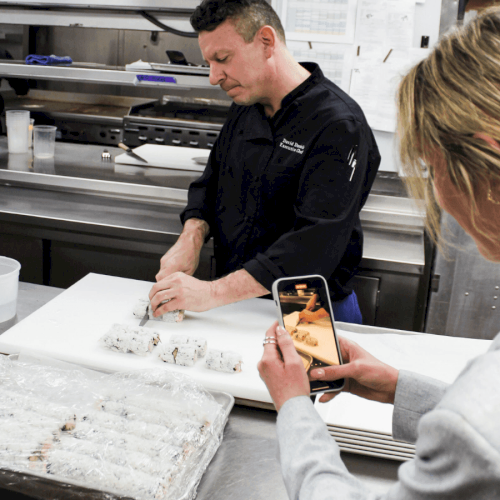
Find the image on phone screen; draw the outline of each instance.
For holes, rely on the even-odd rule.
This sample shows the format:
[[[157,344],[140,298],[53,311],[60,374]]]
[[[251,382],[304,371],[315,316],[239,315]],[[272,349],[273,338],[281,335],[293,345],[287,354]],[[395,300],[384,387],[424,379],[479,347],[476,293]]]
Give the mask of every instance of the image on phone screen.
[[[293,340],[294,345],[302,360],[306,371],[322,367],[341,364],[340,358],[327,286],[323,277],[308,277],[278,280],[276,284],[275,296],[279,301],[279,308],[285,329],[289,332]],[[337,390],[343,386],[343,380],[333,382],[311,381],[311,392],[319,392],[331,390]]]

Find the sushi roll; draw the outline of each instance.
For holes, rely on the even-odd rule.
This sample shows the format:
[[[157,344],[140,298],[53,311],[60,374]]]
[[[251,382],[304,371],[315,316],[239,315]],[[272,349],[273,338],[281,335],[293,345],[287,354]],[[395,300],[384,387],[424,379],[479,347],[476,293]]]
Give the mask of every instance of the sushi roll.
[[[310,335],[309,332],[308,332],[304,330],[297,330],[294,337],[297,341],[302,342],[304,342],[309,335]]]
[[[306,337],[305,342],[307,345],[314,346],[318,346],[318,341],[316,338],[309,335],[309,336]]]
[[[139,299],[139,300],[134,307],[133,311],[133,315],[137,317],[142,319],[148,313],[148,319],[162,321],[171,323],[176,322],[181,322],[184,318],[184,310],[176,310],[168,312],[163,315],[158,317],[154,317],[150,302],[148,299]],[[169,300],[162,302],[162,304],[167,302]]]
[[[166,362],[183,366],[193,366],[197,360],[197,348],[193,345],[168,343],[170,344],[162,344],[159,349],[158,354],[161,359]]]
[[[212,370],[219,371],[221,370],[222,352],[222,351],[217,350],[213,349],[209,349],[207,353],[206,354],[205,364],[207,368]]]
[[[125,353],[130,352],[140,355],[146,355],[153,350],[154,345],[159,342],[159,334],[153,330],[137,327],[130,327],[126,325],[114,324],[111,328],[100,340],[103,346],[112,350]]]
[[[205,338],[199,337],[191,337],[186,335],[180,334],[175,334],[177,335],[172,335],[169,341],[171,344],[182,345],[187,344],[196,347],[197,351],[197,357],[204,357],[206,353],[207,347],[207,342]]]
[[[190,345],[194,345],[196,348],[198,357],[203,357],[206,355],[207,349],[207,341],[205,338],[199,337],[188,337],[188,344]]]
[[[220,351],[212,349],[207,351],[205,366],[210,369],[227,373],[234,373],[241,372],[242,358],[240,354],[233,351]]]
[[[229,373],[241,372],[241,366],[243,362],[242,357],[239,353],[232,351],[224,351],[222,354],[221,367],[221,371]]]
[[[161,343],[158,347],[156,352],[158,353],[159,358],[163,361],[168,363],[175,364],[176,362],[176,358],[178,350],[178,344],[165,343]]]
[[[178,350],[176,358],[176,364],[183,366],[193,366],[197,360],[197,348],[193,345],[182,345],[178,346]]]
[[[127,329],[132,333],[138,335],[146,336],[151,338],[153,342],[154,346],[158,344],[160,340],[160,333],[150,328],[129,326]]]
[[[175,335],[170,336],[169,343],[179,345],[184,344],[188,344],[189,342],[190,337],[186,335],[182,334],[175,334]]]
[[[149,319],[152,320],[163,321],[169,323],[181,322],[184,318],[184,310],[176,310],[170,311],[158,317],[153,317],[153,311],[150,304],[148,310],[149,315]]]
[[[149,307],[150,303],[149,300],[145,299],[139,299],[139,300],[134,307],[133,311],[133,315],[142,319],[148,312]]]

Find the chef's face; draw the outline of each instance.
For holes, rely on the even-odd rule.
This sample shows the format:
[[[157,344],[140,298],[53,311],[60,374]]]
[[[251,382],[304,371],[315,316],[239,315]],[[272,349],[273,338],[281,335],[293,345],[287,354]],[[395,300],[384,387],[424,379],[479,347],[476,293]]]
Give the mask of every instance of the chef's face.
[[[240,105],[251,105],[259,102],[265,104],[269,90],[266,81],[267,58],[265,54],[266,47],[257,33],[252,42],[248,43],[237,33],[231,20],[227,20],[212,31],[201,31],[198,40],[203,57],[210,66],[210,83],[221,87],[234,102]]]
[[[456,219],[461,226],[473,239],[477,246],[479,251],[486,259],[496,262],[500,262],[500,244],[498,240],[492,240],[486,236],[491,235],[497,238],[500,233],[500,205],[491,200],[500,201],[500,183],[491,183],[487,181],[482,182],[475,188],[475,195],[477,210],[472,210],[472,205],[465,194],[456,187],[451,180],[446,168],[446,163],[435,154],[432,164],[434,169],[434,191],[439,205]]]

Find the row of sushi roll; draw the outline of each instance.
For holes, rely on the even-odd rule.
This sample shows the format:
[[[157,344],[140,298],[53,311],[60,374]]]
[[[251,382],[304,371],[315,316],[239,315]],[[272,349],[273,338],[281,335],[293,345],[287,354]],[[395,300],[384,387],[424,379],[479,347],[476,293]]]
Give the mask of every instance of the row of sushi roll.
[[[95,449],[96,456],[63,449],[57,447],[57,441],[52,446],[45,450],[42,461],[37,463],[38,468],[37,472],[43,471],[48,474],[78,481],[87,484],[95,489],[120,493],[136,499],[150,499],[167,500],[168,496],[170,479],[153,475],[130,467],[130,465],[119,465],[103,460],[99,452],[100,447]]]
[[[184,496],[187,488],[192,488],[193,477],[201,477],[204,468],[220,443],[225,413],[222,408],[204,389],[196,387],[176,373],[167,378],[163,369],[154,377],[152,371],[139,376],[133,373],[114,376],[98,375],[107,381],[98,381],[77,370],[69,372],[55,367],[19,364],[4,360],[0,365],[0,468],[4,469],[45,474],[56,481],[75,480],[87,487],[140,500],[173,500]],[[34,380],[34,372],[39,378]]]
[[[62,431],[72,427],[76,418],[74,411],[63,406],[52,403],[28,393],[21,393],[2,387],[0,390],[0,416],[3,418],[14,418],[20,421],[25,417],[33,421],[34,426],[37,421],[44,425],[49,422],[60,423]]]
[[[208,421],[202,422],[195,420],[188,420],[183,416],[172,416],[172,413],[167,415],[161,412],[143,410],[141,413],[141,407],[131,407],[122,405],[112,401],[103,401],[99,403],[99,408],[103,410],[108,414],[123,417],[128,423],[146,421],[149,426],[154,426],[158,428],[162,428],[161,434],[155,438],[166,436],[170,441],[177,442],[183,442],[186,440],[195,443],[203,444],[206,431],[210,424]],[[144,440],[153,438],[150,432],[149,437],[147,431],[143,431]],[[125,428],[130,429],[131,425],[124,426]]]
[[[168,342],[161,342],[159,332],[149,328],[131,326],[123,324],[113,324],[111,329],[99,340],[105,347],[118,352],[129,352],[144,356],[152,352],[155,347],[159,358],[166,363],[189,367],[194,366],[198,359],[204,357],[207,353],[207,340],[201,337],[192,337],[185,335],[172,335]],[[205,367],[212,370],[228,373],[241,373],[243,360],[241,355],[233,351],[223,351],[210,349],[205,361]],[[136,317],[143,318],[147,313],[150,319],[160,319],[152,316],[150,301],[141,298],[134,308],[133,313]],[[185,311],[177,310],[162,316],[164,321],[173,322],[183,321]]]
[[[82,415],[79,419],[79,425],[78,432],[89,431],[93,429],[109,430],[147,440],[156,440],[169,443],[183,448],[186,443],[191,443],[195,446],[202,446],[209,436],[205,431],[205,427],[198,422],[188,425],[179,417],[179,425],[172,427],[168,427],[143,420],[129,420],[123,417],[105,412],[97,411],[91,411]]]
[[[97,402],[96,409],[76,416],[68,409],[62,419],[41,415],[25,407],[36,409],[40,405],[31,403],[29,398],[7,392],[0,395],[0,400],[9,404],[9,410],[2,404],[0,419],[0,463],[41,473],[52,474],[66,478],[83,481],[93,488],[122,491],[138,499],[167,499],[171,483],[193,455],[192,467],[196,467],[196,452],[206,440],[203,431],[211,425],[198,414],[178,404],[179,413],[164,415],[164,408],[156,410],[116,401]],[[58,407],[49,403],[47,413],[51,414]],[[140,396],[130,397],[133,402],[140,403]]]
[[[185,335],[173,335],[168,343],[161,343],[158,347],[159,356],[163,361],[174,364],[179,364],[185,366],[193,366],[199,357],[206,357],[205,362],[205,367],[212,370],[230,373],[236,373],[241,372],[243,362],[242,357],[239,353],[232,351],[224,351],[212,349],[207,349],[207,341],[203,338],[196,338]]]
[[[153,410],[162,412],[166,415],[170,414],[174,414],[176,419],[181,419],[185,422],[190,424],[193,422],[201,423],[207,426],[210,417],[206,409],[199,408],[193,405],[188,406],[179,402],[173,398],[150,397],[146,398],[135,394],[130,394],[123,392],[119,392],[108,393],[103,397],[107,400],[112,400],[125,405],[139,407],[145,410]],[[149,394],[155,395],[160,391],[155,388],[149,388]],[[173,426],[178,427],[179,422],[174,420]]]

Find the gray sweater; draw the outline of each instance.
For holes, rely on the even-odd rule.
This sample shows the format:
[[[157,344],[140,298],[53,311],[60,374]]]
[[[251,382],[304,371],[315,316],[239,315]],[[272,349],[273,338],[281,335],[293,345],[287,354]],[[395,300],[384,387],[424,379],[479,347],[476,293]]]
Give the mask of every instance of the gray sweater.
[[[393,436],[396,440],[416,442],[416,454],[414,459],[401,465],[398,473],[399,481],[383,495],[371,493],[360,481],[350,474],[341,460],[338,445],[328,433],[326,426],[315,410],[308,397],[297,397],[285,402],[278,415],[277,426],[282,472],[290,499],[311,500],[333,499],[440,500],[479,500],[500,499],[500,333],[493,342],[488,352],[470,362],[454,383],[450,385],[407,371],[400,371],[396,392],[393,419]]]

